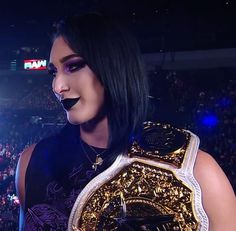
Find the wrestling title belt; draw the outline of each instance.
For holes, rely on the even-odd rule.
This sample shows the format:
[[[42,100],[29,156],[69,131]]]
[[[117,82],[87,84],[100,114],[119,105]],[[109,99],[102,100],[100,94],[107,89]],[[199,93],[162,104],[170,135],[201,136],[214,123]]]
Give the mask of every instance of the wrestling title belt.
[[[162,125],[158,123],[145,122],[142,136],[134,143],[126,154],[120,154],[111,166],[92,180],[88,184],[79,195],[74,205],[69,219],[68,228],[69,231],[76,231],[81,230],[86,231],[141,230],[171,230],[175,231],[182,230],[186,231],[195,230],[208,230],[208,219],[203,209],[201,201],[201,193],[200,188],[193,175],[193,168],[199,144],[199,138],[190,132],[174,128],[169,125]]]

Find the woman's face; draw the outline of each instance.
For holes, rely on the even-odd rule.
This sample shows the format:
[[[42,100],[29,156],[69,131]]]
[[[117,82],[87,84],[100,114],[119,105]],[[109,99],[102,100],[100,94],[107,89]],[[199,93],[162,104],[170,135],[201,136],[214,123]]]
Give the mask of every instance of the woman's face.
[[[52,46],[50,56],[50,62],[48,67],[49,71],[53,76],[52,88],[55,94],[58,99],[62,104],[67,114],[67,118],[70,123],[75,124],[82,124],[90,121],[96,118],[101,111],[104,101],[104,89],[97,77],[80,56],[70,49],[62,37],[57,37]]]

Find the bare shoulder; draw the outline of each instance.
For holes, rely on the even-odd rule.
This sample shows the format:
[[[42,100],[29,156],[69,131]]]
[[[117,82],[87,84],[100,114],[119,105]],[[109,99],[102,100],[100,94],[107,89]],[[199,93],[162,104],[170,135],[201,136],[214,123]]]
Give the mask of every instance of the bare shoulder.
[[[223,187],[225,191],[226,189],[230,192],[234,194],[231,186],[225,174],[221,168],[215,160],[211,155],[201,150],[199,150],[197,156],[195,165],[194,170],[194,174],[197,179],[201,185],[202,186],[207,186],[209,187],[209,183],[214,184],[210,187],[213,189],[218,189]],[[207,189],[210,190],[209,188]]]
[[[23,151],[22,152],[21,154],[20,152],[20,156],[19,161],[23,163],[28,162],[29,162],[31,155],[36,145],[37,144],[32,144],[32,145],[28,147]]]
[[[21,205],[25,204],[24,203],[25,187],[25,176],[28,165],[33,151],[36,145],[37,144],[34,144],[24,150],[20,155],[18,162],[16,171],[16,175],[15,179],[16,185],[17,194],[19,198]]]
[[[236,224],[236,200],[234,192],[230,183],[223,171],[217,163],[212,156],[205,152],[199,150],[198,153],[194,169],[194,174],[196,178],[200,185],[202,192],[203,205],[206,212],[209,218],[210,224],[210,230],[226,230],[231,231],[235,230]]]

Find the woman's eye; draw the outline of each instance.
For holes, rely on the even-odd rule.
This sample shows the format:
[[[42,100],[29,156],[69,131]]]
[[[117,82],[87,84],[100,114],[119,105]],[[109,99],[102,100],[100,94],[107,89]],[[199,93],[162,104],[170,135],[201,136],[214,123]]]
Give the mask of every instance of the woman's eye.
[[[86,66],[86,65],[85,61],[79,61],[77,62],[67,63],[65,66],[66,73],[67,72],[71,72],[71,73],[79,70]]]
[[[57,71],[54,69],[48,69],[48,71],[49,75],[50,75],[54,78],[56,75]]]

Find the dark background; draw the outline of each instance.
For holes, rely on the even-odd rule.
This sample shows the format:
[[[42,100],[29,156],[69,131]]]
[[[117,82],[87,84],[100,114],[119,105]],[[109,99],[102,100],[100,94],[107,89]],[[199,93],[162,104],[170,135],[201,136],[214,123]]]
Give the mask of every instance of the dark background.
[[[54,1],[48,1],[43,0],[39,1],[1,1],[0,10],[0,26],[1,30],[0,43],[1,54],[4,51],[12,52],[23,47],[40,47],[42,50],[48,43],[48,34],[53,23],[63,16],[82,13],[88,11],[101,11],[113,17],[119,18],[124,21],[132,29],[139,39],[143,52],[152,52],[162,50],[169,50],[173,51],[218,48],[226,48],[235,47],[236,43],[236,27],[235,2],[231,0],[208,0],[192,1],[182,0],[178,1],[168,0],[159,0],[154,1],[146,0],[119,0],[110,1],[108,0],[70,0],[64,1],[60,0]]]
[[[14,172],[20,152],[26,147],[53,133],[57,132],[66,122],[65,114],[52,92],[51,87],[51,79],[46,71],[23,71],[23,59],[48,59],[50,48],[50,34],[53,24],[59,19],[67,15],[84,13],[90,11],[104,12],[112,17],[117,18],[127,25],[137,38],[144,56],[144,60],[147,64],[151,64],[147,70],[153,98],[150,100],[154,110],[150,115],[150,119],[166,123],[170,123],[178,127],[189,129],[200,137],[200,148],[210,153],[217,161],[224,170],[236,192],[236,142],[235,138],[236,130],[236,15],[235,1],[231,0],[181,1],[162,0],[158,1],[106,0],[63,0],[51,1],[40,0],[36,1],[1,1],[0,6],[0,154],[0,181],[0,231],[13,231],[18,230],[18,210],[19,206],[15,199]],[[155,54],[151,60],[149,54]]]

